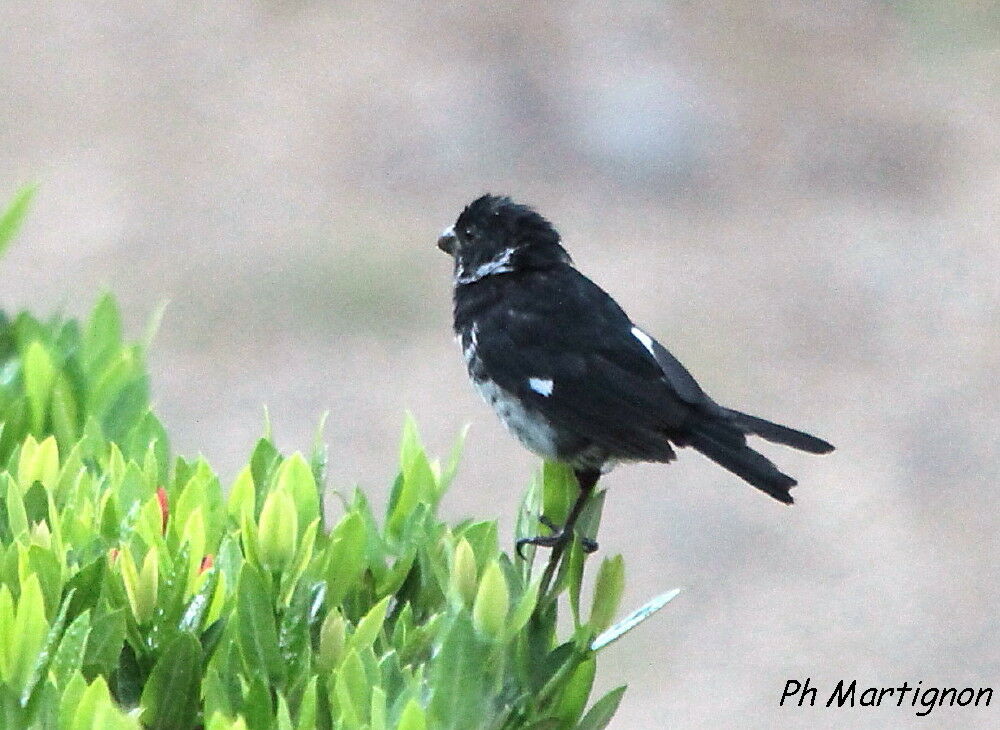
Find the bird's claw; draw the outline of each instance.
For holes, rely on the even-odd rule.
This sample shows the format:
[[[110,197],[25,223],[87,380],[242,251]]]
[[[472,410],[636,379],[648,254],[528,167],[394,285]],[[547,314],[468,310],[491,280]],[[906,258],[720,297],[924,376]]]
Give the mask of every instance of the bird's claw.
[[[517,539],[515,544],[516,552],[521,559],[526,559],[522,551],[528,544],[536,547],[553,548],[569,542],[572,538],[572,534],[566,532],[545,515],[539,515],[538,520],[542,525],[553,531],[552,535]],[[580,536],[581,546],[585,554],[590,554],[596,551],[599,547],[597,542],[591,538]]]

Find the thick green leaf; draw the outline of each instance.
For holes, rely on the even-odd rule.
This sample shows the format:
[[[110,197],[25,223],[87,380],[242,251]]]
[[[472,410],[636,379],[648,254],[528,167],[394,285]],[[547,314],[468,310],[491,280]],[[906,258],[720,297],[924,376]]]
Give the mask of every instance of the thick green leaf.
[[[147,411],[128,434],[126,456],[138,461],[144,458],[149,448],[153,449],[158,467],[157,476],[160,483],[166,482],[167,472],[170,461],[170,450],[168,436],[163,426],[152,411]]]
[[[281,459],[281,455],[268,439],[263,438],[258,441],[252,454],[250,464],[255,490],[256,502],[254,512],[254,517],[259,514],[263,501],[268,493],[273,474]]]
[[[82,351],[84,366],[94,379],[100,376],[106,365],[122,347],[122,326],[120,313],[113,297],[106,293],[100,297],[93,310],[83,336]]]
[[[227,688],[220,674],[221,673],[211,661],[206,669],[203,684],[203,711],[205,717],[212,717],[216,714],[230,716],[234,714],[229,698]]]
[[[24,356],[24,367],[25,389],[31,413],[32,425],[33,432],[41,434],[44,425],[54,382],[58,371],[54,365],[52,357],[45,346],[38,340],[29,345]]]
[[[60,374],[55,379],[52,390],[52,397],[50,409],[53,430],[60,444],[67,448],[71,446],[79,433],[80,427],[79,407],[72,387],[65,375]]]
[[[70,597],[69,595],[63,602],[59,613],[50,627],[44,642],[37,655],[29,677],[22,691],[21,698],[22,705],[26,705],[39,682],[46,675],[55,653],[65,626]]]
[[[366,722],[369,713],[371,688],[364,664],[357,652],[349,651],[335,676],[334,687],[343,720],[350,727],[354,727]]]
[[[391,495],[386,523],[386,533],[394,539],[399,540],[402,536],[407,523],[418,504],[436,505],[439,495],[438,483],[420,441],[412,416],[408,414],[405,422],[400,457],[401,468],[400,475]]]
[[[416,700],[411,699],[404,708],[401,714],[399,722],[397,726],[397,730],[426,730],[427,726],[426,713]]]
[[[43,646],[49,627],[45,617],[44,599],[37,576],[32,574],[23,582],[11,633],[11,636],[17,637],[17,642],[10,647],[10,685],[20,693],[28,689],[39,652]]]
[[[106,557],[102,554],[85,565],[68,581],[64,590],[73,594],[68,613],[68,617],[72,620],[90,607],[95,606],[100,595],[107,562]]]
[[[493,520],[469,523],[459,534],[470,544],[476,558],[480,572],[497,557],[499,551],[497,523]]]
[[[331,533],[326,561],[327,599],[331,605],[339,605],[360,576],[366,564],[366,532],[364,522],[358,513],[352,511],[343,517]]]
[[[74,724],[74,719],[79,717],[79,711],[82,697],[87,687],[86,681],[80,673],[74,673],[67,685],[60,701],[59,716],[59,726],[60,730],[72,728]]]
[[[7,519],[11,536],[15,538],[28,532],[29,527],[27,515],[21,490],[16,480],[7,473],[0,477],[0,482],[6,481],[6,497],[5,504],[7,515]]]
[[[101,424],[109,439],[124,443],[131,428],[138,421],[148,408],[149,404],[149,391],[148,380],[145,376],[137,377],[133,375],[121,383],[114,396],[103,410]],[[131,367],[136,370],[139,366],[133,361]]]
[[[154,666],[142,693],[143,723],[150,730],[188,730],[193,726],[200,707],[201,668],[202,656],[201,647],[197,639],[189,632],[180,632],[166,648]]]
[[[592,688],[596,670],[596,661],[594,657],[590,656],[579,664],[572,673],[566,683],[556,709],[556,715],[562,721],[562,726],[570,728],[575,727],[585,708]]]
[[[277,730],[293,730],[291,717],[287,702],[283,694],[278,693],[278,702],[275,726]]]
[[[303,582],[296,585],[288,606],[284,609],[278,626],[279,646],[282,657],[294,676],[311,669],[311,661],[310,606],[313,594],[310,586]]]
[[[608,693],[593,705],[577,726],[577,730],[602,730],[607,727],[617,710],[627,686],[621,686]]]
[[[105,614],[93,621],[91,630],[86,642],[86,647],[83,657],[83,668],[90,676],[98,673],[110,674],[116,666],[121,653],[125,635],[125,612],[121,608]]]
[[[48,669],[48,675],[52,682],[61,690],[65,688],[72,677],[82,666],[84,655],[84,651],[91,628],[90,623],[90,610],[88,609],[76,617],[67,628],[61,639],[57,650]]]
[[[359,622],[349,642],[349,647],[359,652],[372,646],[377,636],[382,630],[390,598],[387,596],[372,608]]]
[[[298,722],[296,726],[296,730],[316,730],[317,726],[317,678],[314,674],[309,681],[303,694],[298,711]]]
[[[595,583],[592,607],[590,617],[590,628],[595,632],[599,633],[605,630],[611,623],[618,609],[625,584],[624,569],[624,561],[620,554],[603,560]]]
[[[524,591],[515,606],[510,618],[508,629],[511,638],[522,631],[531,617],[534,611],[538,601],[538,595],[540,587],[541,576],[539,575]]]
[[[30,545],[27,550],[22,553],[22,569],[37,577],[44,599],[46,617],[53,617],[58,609],[63,587],[61,580],[62,571],[59,559],[50,550],[37,545]]]
[[[251,730],[274,730],[274,707],[271,692],[264,678],[259,675],[254,675],[243,702],[242,713],[246,720],[247,727]]]
[[[264,672],[273,684],[280,685],[286,675],[286,668],[280,654],[277,630],[272,597],[259,570],[247,562],[241,570],[237,592],[237,606],[239,642],[248,673]]]
[[[83,693],[72,721],[71,730],[92,730],[97,727],[106,730],[139,730],[139,722],[134,718],[125,716],[111,698],[107,683],[103,677],[98,677]]]
[[[379,686],[372,687],[369,715],[369,727],[373,730],[387,730],[387,723],[388,705],[386,691]]]
[[[434,728],[462,730],[480,727],[487,715],[488,691],[489,644],[477,636],[468,613],[463,611],[454,618],[433,661],[431,671],[431,699],[429,708]]]

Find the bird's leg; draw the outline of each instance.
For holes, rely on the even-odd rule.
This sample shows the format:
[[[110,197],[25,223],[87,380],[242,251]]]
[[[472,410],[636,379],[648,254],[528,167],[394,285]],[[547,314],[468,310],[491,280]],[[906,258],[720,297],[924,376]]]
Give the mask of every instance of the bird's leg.
[[[517,541],[517,550],[519,557],[524,558],[521,550],[525,545],[530,544],[538,546],[551,547],[560,539],[567,539],[563,537],[564,530],[557,525],[549,518],[543,514],[539,514],[537,518],[542,525],[551,530],[554,534],[550,536],[540,536],[533,538],[524,538]],[[597,542],[590,538],[583,536],[579,536],[584,552],[588,554],[595,552],[599,547]]]
[[[601,475],[599,470],[592,469],[588,470],[574,470],[579,487],[579,493],[561,529],[556,527],[549,519],[543,516],[539,518],[542,524],[554,530],[554,534],[550,536],[520,539],[517,543],[517,554],[527,544],[552,548],[549,561],[543,574],[540,586],[540,594],[545,595],[567,546],[573,538],[575,526]],[[592,552],[597,549],[597,545],[593,540],[585,539],[581,542],[586,553]]]
[[[572,538],[575,525],[596,485],[601,475],[598,470],[575,470],[575,474],[579,487],[579,494],[568,515],[565,523],[561,528],[545,515],[539,515],[538,519],[541,524],[553,531],[553,535],[519,539],[516,544],[518,555],[523,558],[522,550],[525,546],[530,545],[541,547],[555,548],[568,542]],[[596,542],[588,538],[582,538],[581,542],[586,553],[594,552],[597,548]]]

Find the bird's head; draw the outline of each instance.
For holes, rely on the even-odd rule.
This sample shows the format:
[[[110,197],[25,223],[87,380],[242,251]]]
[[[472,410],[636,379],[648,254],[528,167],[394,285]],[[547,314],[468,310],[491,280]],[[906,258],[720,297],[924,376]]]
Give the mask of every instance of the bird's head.
[[[456,284],[469,284],[488,276],[497,275],[570,264],[572,260],[560,243],[559,235],[550,222],[528,206],[513,202],[510,198],[486,194],[466,206],[453,225],[445,230],[438,239],[438,247],[454,258]]]

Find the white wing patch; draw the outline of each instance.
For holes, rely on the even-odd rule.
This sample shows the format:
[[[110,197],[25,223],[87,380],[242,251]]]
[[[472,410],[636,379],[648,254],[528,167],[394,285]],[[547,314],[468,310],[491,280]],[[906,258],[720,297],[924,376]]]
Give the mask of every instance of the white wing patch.
[[[529,387],[537,393],[545,397],[550,396],[553,391],[554,381],[550,379],[537,378],[533,377],[528,380]]]
[[[656,357],[653,347],[653,341],[647,334],[637,327],[633,326],[631,332],[636,339],[638,339],[654,358]]]

